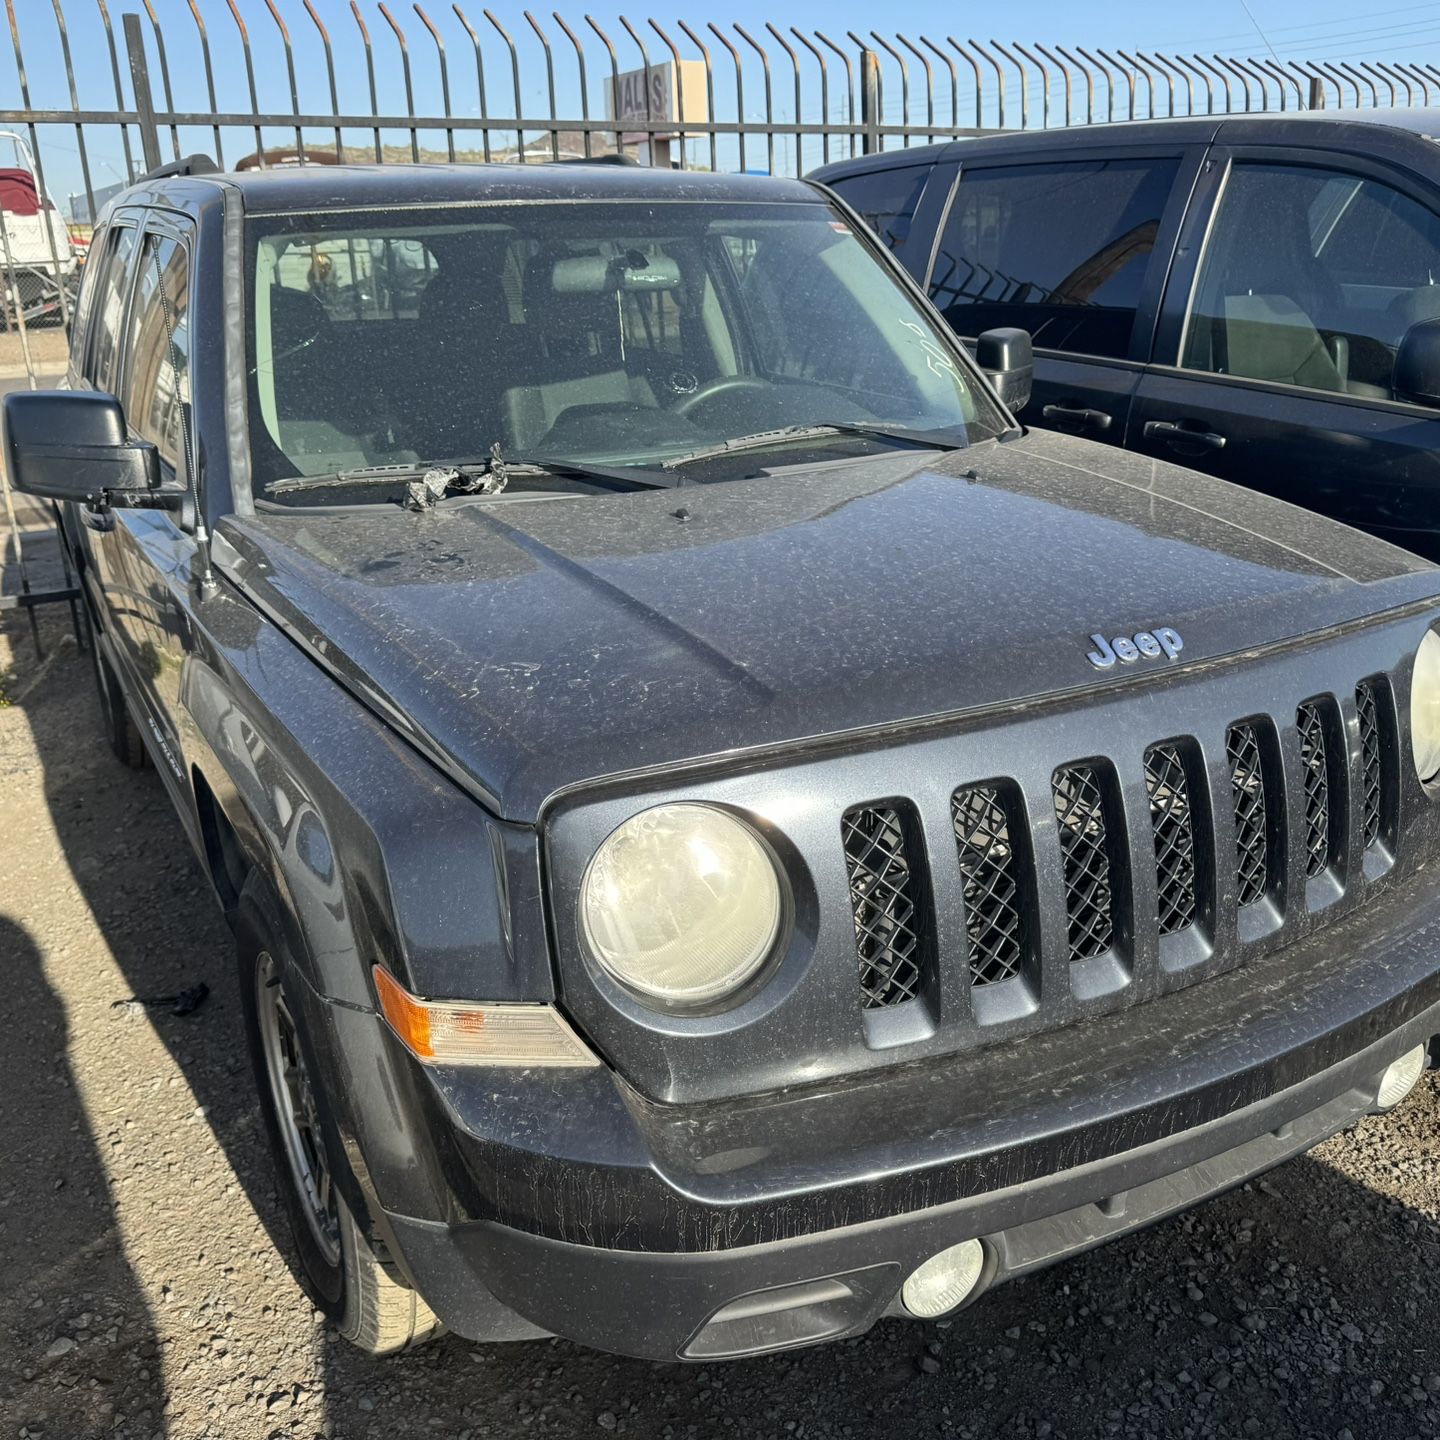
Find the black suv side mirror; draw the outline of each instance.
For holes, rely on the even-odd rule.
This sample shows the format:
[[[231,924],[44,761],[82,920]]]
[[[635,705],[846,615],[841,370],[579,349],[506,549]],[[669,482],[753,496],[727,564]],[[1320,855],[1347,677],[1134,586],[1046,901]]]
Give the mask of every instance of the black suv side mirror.
[[[976,360],[996,391],[1012,413],[1019,413],[1030,400],[1033,377],[1033,350],[1031,336],[1027,331],[1016,327],[1002,327],[986,331],[979,336],[976,345]]]
[[[1397,398],[1432,407],[1440,407],[1440,319],[1432,319],[1412,325],[1402,339],[1395,362],[1393,388]]]
[[[113,395],[81,391],[19,391],[5,396],[3,403],[6,460],[11,481],[18,490],[43,497],[95,505],[164,504],[170,497],[160,490],[159,456],[153,443],[128,440],[121,403]]]

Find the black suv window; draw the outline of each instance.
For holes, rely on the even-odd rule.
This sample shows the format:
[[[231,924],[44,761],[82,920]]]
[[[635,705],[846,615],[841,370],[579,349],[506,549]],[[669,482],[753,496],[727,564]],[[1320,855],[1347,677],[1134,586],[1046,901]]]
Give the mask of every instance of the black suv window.
[[[73,325],[71,341],[71,354],[81,366],[86,352],[90,317],[95,307],[96,283],[92,280],[87,283],[87,274],[82,274],[81,286],[73,310]],[[108,253],[111,233],[109,227],[102,225],[92,233],[88,254],[96,258],[95,270],[99,269],[98,259]]]
[[[127,337],[129,361],[123,400],[130,429],[156,445],[162,460],[172,467],[180,466],[183,408],[189,401],[188,352],[188,258],[185,246],[170,236],[152,233],[145,237]]]
[[[1030,331],[1038,347],[1109,357],[1126,357],[1148,261],[1178,167],[1176,158],[1076,162],[979,169],[963,173],[941,238],[930,286],[931,297],[957,332],[971,338],[994,326],[1015,325]]]
[[[129,265],[136,243],[136,232],[132,225],[111,228],[106,251],[99,261],[100,267],[91,283],[97,291],[92,305],[91,346],[85,370],[86,377],[99,389],[110,389],[113,366],[118,350],[126,296]]]
[[[1317,167],[1237,162],[1228,177],[1196,285],[1183,355],[1185,367],[1326,391],[1389,399],[1396,347],[1411,325],[1440,316],[1440,218],[1409,196],[1373,178]]]
[[[933,168],[931,164],[892,167],[861,174],[844,176],[831,183],[831,187],[875,229],[888,249],[898,249],[908,236],[911,222],[922,191]]]

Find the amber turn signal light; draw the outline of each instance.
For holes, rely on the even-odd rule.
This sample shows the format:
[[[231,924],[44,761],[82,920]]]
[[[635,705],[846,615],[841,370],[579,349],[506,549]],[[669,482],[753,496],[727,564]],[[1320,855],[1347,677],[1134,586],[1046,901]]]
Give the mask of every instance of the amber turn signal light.
[[[544,1004],[445,1002],[426,1001],[412,995],[384,968],[376,964],[372,973],[381,1012],[401,1042],[418,1058],[427,1063],[525,1067],[593,1067],[600,1062],[554,1007]]]

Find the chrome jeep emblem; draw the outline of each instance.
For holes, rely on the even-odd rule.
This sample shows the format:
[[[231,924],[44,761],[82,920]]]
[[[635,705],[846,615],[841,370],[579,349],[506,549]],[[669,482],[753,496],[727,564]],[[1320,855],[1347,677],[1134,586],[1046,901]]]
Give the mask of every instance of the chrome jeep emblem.
[[[1089,637],[1095,647],[1085,657],[1098,669],[1109,669],[1117,663],[1130,664],[1142,657],[1155,658],[1163,654],[1173,661],[1184,647],[1180,633],[1169,627],[1159,627],[1152,631],[1141,631],[1130,637],[1118,636],[1107,641],[1101,634],[1095,633]]]

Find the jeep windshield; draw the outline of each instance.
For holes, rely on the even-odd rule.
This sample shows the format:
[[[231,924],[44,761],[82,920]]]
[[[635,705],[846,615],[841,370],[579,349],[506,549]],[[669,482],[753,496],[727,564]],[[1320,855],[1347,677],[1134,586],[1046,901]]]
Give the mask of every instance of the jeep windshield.
[[[299,505],[391,501],[416,468],[453,466],[467,475],[498,457],[516,489],[594,493],[655,483],[705,482],[907,448],[952,449],[998,435],[1011,424],[948,338],[844,218],[818,197],[814,203],[539,202],[252,217],[249,223],[248,384],[255,493],[273,503]]]

